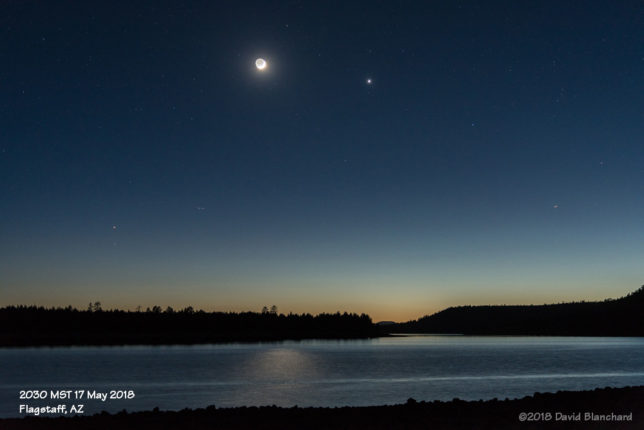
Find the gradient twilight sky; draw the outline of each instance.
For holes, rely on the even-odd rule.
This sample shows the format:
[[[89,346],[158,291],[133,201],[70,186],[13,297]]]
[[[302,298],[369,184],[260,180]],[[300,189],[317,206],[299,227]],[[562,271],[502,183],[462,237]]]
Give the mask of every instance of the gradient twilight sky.
[[[644,282],[644,2],[615,1],[251,2],[57,2],[0,0],[0,304],[76,305],[98,300],[106,307],[192,306],[209,310],[257,310],[276,303],[281,312],[365,311],[375,319],[409,320],[457,304],[538,303],[623,296]],[[259,72],[253,64],[259,56],[269,61],[267,71]]]

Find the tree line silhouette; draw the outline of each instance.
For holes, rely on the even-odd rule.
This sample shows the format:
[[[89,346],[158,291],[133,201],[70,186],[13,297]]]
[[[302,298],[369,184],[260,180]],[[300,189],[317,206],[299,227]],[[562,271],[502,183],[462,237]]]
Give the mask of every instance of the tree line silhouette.
[[[465,306],[451,307],[434,314],[404,323],[387,326],[388,333],[422,333],[488,335],[496,334],[503,335],[572,335],[595,336],[644,336],[644,285],[638,290],[618,299],[609,299],[599,302],[575,302],[555,304],[514,306],[507,305],[487,306]]]
[[[450,307],[437,313],[404,323],[377,326],[367,314],[346,313],[298,314],[279,314],[276,306],[264,307],[261,312],[207,312],[189,307],[178,310],[156,306],[142,310],[140,306],[134,311],[104,310],[100,302],[90,303],[85,311],[70,307],[49,308],[33,306],[11,306],[0,308],[0,346],[65,345],[169,344],[180,344],[320,338],[365,338],[400,333],[466,334],[475,335],[572,335],[595,336],[644,336],[644,286],[638,290],[618,299],[609,299],[599,302],[575,302],[555,304],[515,306],[511,305]]]
[[[63,308],[50,308],[31,306],[11,306],[0,308],[0,346],[55,345],[106,345],[129,344],[184,344],[247,341],[268,341],[290,339],[321,338],[364,338],[377,336],[377,329],[368,315],[351,313],[324,313],[314,316],[310,314],[278,314],[276,306],[265,307],[262,312],[207,312],[189,307],[178,310],[168,307],[164,310],[158,305],[144,311],[104,310],[99,302],[93,302],[83,311],[70,306]]]

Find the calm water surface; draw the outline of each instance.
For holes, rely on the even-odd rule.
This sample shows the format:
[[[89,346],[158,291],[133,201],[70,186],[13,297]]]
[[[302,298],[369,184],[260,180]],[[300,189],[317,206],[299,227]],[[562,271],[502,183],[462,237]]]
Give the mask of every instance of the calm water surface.
[[[18,405],[84,404],[86,412],[130,410],[196,408],[214,404],[221,407],[242,405],[317,406],[365,405],[401,403],[412,397],[419,400],[514,398],[538,392],[587,389],[609,386],[644,385],[644,338],[413,336],[367,340],[282,342],[277,343],[150,347],[146,346],[0,349],[0,417],[20,416]],[[35,401],[19,399],[19,391],[25,389],[52,390],[134,390],[136,398],[128,400]]]

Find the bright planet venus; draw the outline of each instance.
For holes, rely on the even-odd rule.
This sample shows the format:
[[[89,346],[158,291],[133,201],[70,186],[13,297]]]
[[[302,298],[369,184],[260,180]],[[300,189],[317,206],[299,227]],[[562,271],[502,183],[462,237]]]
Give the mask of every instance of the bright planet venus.
[[[257,58],[255,62],[255,66],[256,66],[258,70],[263,70],[267,67],[267,63],[264,59],[260,58]]]

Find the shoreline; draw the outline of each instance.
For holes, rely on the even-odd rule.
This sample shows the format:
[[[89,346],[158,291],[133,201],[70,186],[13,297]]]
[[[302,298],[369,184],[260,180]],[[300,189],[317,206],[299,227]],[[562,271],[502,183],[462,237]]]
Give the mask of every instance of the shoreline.
[[[384,335],[358,336],[315,336],[309,337],[305,336],[275,337],[250,337],[228,338],[224,337],[205,339],[201,341],[187,340],[158,341],[146,342],[139,339],[133,339],[132,341],[94,342],[52,341],[13,343],[4,342],[0,336],[0,349],[43,348],[63,348],[86,347],[146,347],[215,345],[238,344],[260,344],[293,341],[293,342],[308,341],[342,341],[365,340],[380,338],[395,337],[400,337],[386,334]]]
[[[359,428],[382,429],[470,429],[635,429],[644,427],[644,386],[617,388],[601,388],[585,391],[561,391],[554,393],[538,393],[518,399],[465,401],[458,399],[447,401],[417,401],[410,398],[405,404],[355,407],[299,407],[283,408],[274,406],[218,408],[214,405],[203,409],[186,409],[179,411],[162,411],[122,412],[111,414],[105,412],[91,416],[57,417],[31,417],[0,419],[0,429],[169,429],[179,428],[202,429],[243,429],[252,428],[275,429],[317,429],[336,428],[355,429]]]
[[[3,342],[0,336],[0,349],[64,348],[125,347],[162,347],[245,344],[265,344],[285,342],[324,341],[353,341],[408,337],[475,337],[488,338],[492,337],[527,338],[634,338],[644,337],[635,335],[572,335],[564,334],[560,335],[536,334],[483,334],[439,333],[386,333],[381,335],[359,336],[320,336],[308,337],[304,336],[298,337],[267,337],[223,338],[198,341],[183,341],[177,340],[173,341],[143,342],[137,339],[130,342],[109,342],[105,343],[95,342],[80,343],[72,342],[39,342],[9,343]]]

